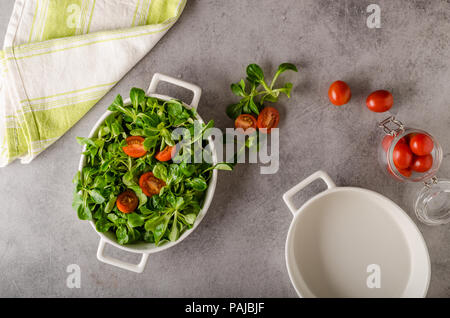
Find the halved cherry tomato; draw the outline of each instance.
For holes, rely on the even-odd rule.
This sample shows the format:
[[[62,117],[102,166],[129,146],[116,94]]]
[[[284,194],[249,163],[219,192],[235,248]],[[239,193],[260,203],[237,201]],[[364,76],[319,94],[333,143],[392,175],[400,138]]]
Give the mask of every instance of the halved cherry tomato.
[[[127,145],[122,148],[125,153],[129,156],[134,158],[138,158],[144,156],[147,152],[144,147],[143,144],[145,140],[143,137],[139,136],[131,136],[126,139]]]
[[[393,159],[395,166],[399,169],[408,169],[410,166],[413,159],[413,155],[408,145],[404,143],[399,143],[396,144],[396,145],[393,152]]]
[[[139,202],[139,200],[135,193],[131,190],[126,190],[126,191],[120,194],[117,199],[116,202],[117,207],[121,212],[126,213],[130,213],[134,211],[137,207]]]
[[[328,96],[331,103],[337,106],[341,106],[348,103],[352,97],[350,88],[348,84],[342,81],[336,81],[331,84],[331,85],[328,92]]]
[[[260,113],[257,120],[257,126],[260,130],[261,132],[266,133],[270,133],[272,128],[276,128],[278,127],[279,119],[279,113],[275,108],[271,107],[265,107]]]
[[[160,194],[160,190],[167,184],[162,180],[156,178],[152,172],[147,172],[142,175],[139,180],[139,185],[142,190],[144,194],[150,197],[154,195]]]
[[[257,126],[257,121],[255,117],[249,114],[241,114],[236,118],[235,123],[235,127],[236,129],[240,128],[244,130],[247,133],[255,131]],[[248,131],[246,130],[251,129]]]
[[[158,161],[164,162],[168,161],[174,157],[176,153],[176,146],[166,146],[163,150],[157,153],[155,157]]]
[[[434,143],[432,139],[428,136],[424,134],[416,134],[411,138],[409,143],[411,150],[414,154],[419,156],[423,156],[427,155],[431,153],[434,147]]]
[[[379,90],[374,92],[369,95],[366,101],[366,104],[369,109],[370,110],[374,112],[385,112],[389,110],[393,105],[394,102],[392,94],[388,91],[384,90]]]
[[[419,156],[415,156],[413,159],[412,164],[411,166],[414,171],[422,173],[427,171],[430,170],[433,164],[433,159],[432,155],[428,154],[429,155]]]

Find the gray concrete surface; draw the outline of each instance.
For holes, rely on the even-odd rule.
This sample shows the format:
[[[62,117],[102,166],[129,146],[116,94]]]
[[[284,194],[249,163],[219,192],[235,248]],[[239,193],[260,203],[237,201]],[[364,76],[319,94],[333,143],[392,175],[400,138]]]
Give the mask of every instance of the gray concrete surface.
[[[191,297],[296,297],[289,280],[284,259],[284,244],[291,217],[281,198],[283,192],[318,169],[325,169],[339,185],[364,187],[378,192],[392,199],[406,210],[418,225],[426,240],[432,260],[432,276],[428,297],[450,297],[450,226],[430,227],[420,224],[413,215],[412,202],[419,185],[400,184],[384,175],[377,164],[376,151],[379,133],[374,124],[387,116],[370,113],[364,105],[366,94],[376,89],[387,88],[395,94],[393,113],[410,126],[428,129],[440,140],[445,154],[440,176],[450,178],[450,110],[448,96],[450,89],[450,4],[446,1],[359,1],[230,0],[226,1],[190,0],[179,22],[141,62],[70,131],[30,165],[14,164],[0,171],[0,296],[29,296],[96,297],[100,296]],[[204,221],[192,235],[175,247],[150,257],[145,273],[138,275],[100,263],[95,257],[99,237],[87,222],[79,221],[71,208],[72,178],[77,168],[81,148],[75,141],[75,136],[85,136],[117,93],[126,94],[131,86],[146,87],[155,71],[179,77],[202,86],[203,90],[200,111],[205,120],[214,119],[219,128],[232,127],[232,122],[224,115],[225,107],[235,99],[229,89],[229,84],[240,79],[248,62],[256,62],[272,72],[278,64],[286,61],[297,63],[301,72],[283,77],[295,82],[292,100],[282,99],[277,105],[281,111],[281,167],[276,175],[260,175],[258,165],[240,165],[231,173],[221,172],[214,200]],[[327,90],[330,83],[338,79],[348,80],[353,90],[352,102],[343,108],[332,107],[327,100]],[[366,6],[378,2],[382,10],[380,30],[366,27]],[[66,269],[69,264],[78,264],[82,270],[81,289],[66,288]],[[3,37],[14,2],[2,0],[0,6],[0,32]],[[299,204],[322,189],[319,184],[298,195]],[[134,262],[138,257],[107,248],[107,253]],[[185,97],[184,93],[167,89],[169,93]]]

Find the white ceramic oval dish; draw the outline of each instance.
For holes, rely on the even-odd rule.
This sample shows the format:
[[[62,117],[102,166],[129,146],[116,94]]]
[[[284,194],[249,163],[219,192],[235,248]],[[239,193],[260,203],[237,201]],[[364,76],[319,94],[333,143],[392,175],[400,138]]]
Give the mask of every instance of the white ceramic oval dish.
[[[328,175],[322,171],[318,171],[284,194],[283,198],[294,217],[289,229],[285,249],[286,264],[291,281],[299,297],[369,298],[396,298],[400,297],[417,298],[426,296],[430,279],[430,259],[424,239],[413,221],[399,206],[389,199],[375,192],[366,189],[347,187],[337,187]],[[319,179],[327,183],[328,189],[310,199],[298,209],[294,205],[293,196],[312,182]]]
[[[99,234],[100,240],[97,252],[97,259],[105,263],[138,273],[142,273],[146,265],[149,254],[159,252],[167,249],[183,241],[197,227],[204,217],[211,203],[215,191],[217,180],[217,170],[213,170],[212,178],[209,183],[203,206],[192,228],[184,232],[176,242],[169,242],[159,247],[152,243],[141,242],[127,245],[125,246],[118,244],[114,237],[113,233],[108,232],[104,233],[97,232],[93,221],[90,222],[95,231]],[[185,107],[197,109],[201,95],[201,88],[195,85],[163,74],[156,73],[153,77],[146,95],[167,101],[175,98],[164,95],[156,94],[156,89],[159,82],[166,82],[189,90],[193,92],[193,99],[189,106],[183,103]],[[118,248],[129,252],[142,254],[141,261],[137,264],[131,264],[127,262],[104,255],[104,250],[106,242]],[[89,138],[96,136],[100,126],[112,112],[108,111],[97,121],[89,135]],[[217,164],[217,155],[213,140],[210,136],[208,139],[210,148],[212,155],[213,164]],[[79,165],[79,171],[81,171],[85,165],[86,158],[82,154]],[[124,101],[124,104],[130,104],[129,98]],[[197,119],[203,123],[201,118],[197,113]]]

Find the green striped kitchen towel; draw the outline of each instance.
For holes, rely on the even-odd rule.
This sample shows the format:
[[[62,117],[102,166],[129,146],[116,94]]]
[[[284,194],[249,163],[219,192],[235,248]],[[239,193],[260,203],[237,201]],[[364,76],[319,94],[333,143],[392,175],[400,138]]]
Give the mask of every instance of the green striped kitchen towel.
[[[4,167],[14,160],[19,158],[22,163],[28,163],[66,132],[94,105],[142,58],[148,53],[177,20],[184,8],[186,0],[16,0],[12,16],[8,26],[3,49],[0,53],[0,167]]]

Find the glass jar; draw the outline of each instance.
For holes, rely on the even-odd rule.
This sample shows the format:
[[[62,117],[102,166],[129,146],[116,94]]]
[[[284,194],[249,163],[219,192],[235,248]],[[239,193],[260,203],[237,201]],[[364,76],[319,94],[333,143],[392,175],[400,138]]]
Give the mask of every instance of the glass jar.
[[[424,187],[418,193],[414,206],[416,215],[421,222],[430,225],[436,225],[445,224],[450,222],[450,181],[438,179],[436,175],[442,162],[443,156],[443,152],[441,147],[437,140],[429,133],[423,130],[414,128],[406,127],[392,116],[379,123],[379,127],[383,129],[384,133],[378,148],[378,157],[380,165],[387,175],[401,182],[423,183]],[[432,150],[425,155],[419,156],[413,153],[409,145],[410,139],[419,134],[428,137],[432,142]],[[405,164],[398,159],[406,147],[407,159],[412,159],[412,163],[417,160],[427,163],[418,167],[426,169],[420,169],[402,166],[399,167],[396,165]]]

